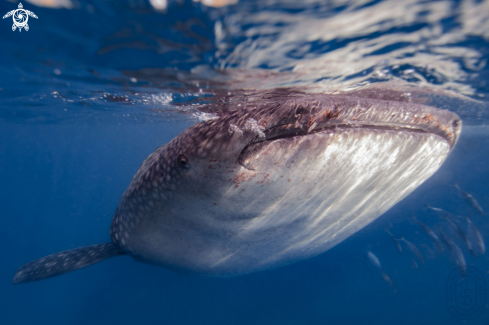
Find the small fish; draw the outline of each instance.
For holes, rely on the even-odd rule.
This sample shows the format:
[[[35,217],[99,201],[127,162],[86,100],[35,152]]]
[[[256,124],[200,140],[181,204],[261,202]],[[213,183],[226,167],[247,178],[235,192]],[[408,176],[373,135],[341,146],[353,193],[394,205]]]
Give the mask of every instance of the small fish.
[[[396,288],[392,280],[391,279],[387,274],[382,271],[381,272],[381,273],[385,281],[390,285],[394,292],[395,293],[397,292]]]
[[[460,272],[463,277],[465,277],[466,273],[466,263],[462,250],[455,244],[453,240],[451,242],[452,247],[452,251],[457,265],[459,268]]]
[[[410,242],[404,239],[404,237],[400,237],[402,238],[399,240],[403,240],[412,252],[419,258],[422,263],[425,263],[425,261],[422,254],[416,246]]]
[[[381,265],[379,259],[376,257],[377,256],[370,251],[367,254],[367,256],[373,265],[377,267],[380,271],[381,268]]]
[[[450,218],[454,219],[455,217],[454,215],[447,211],[440,208],[431,207],[429,204],[427,208],[432,210],[432,211],[436,212],[437,215],[441,218],[449,217]]]
[[[402,253],[402,248],[400,244],[398,239],[390,232],[388,228],[384,230],[390,235],[390,236],[393,242],[396,246],[399,252]]]
[[[455,186],[458,190],[460,195],[464,201],[465,201],[468,206],[476,210],[481,216],[484,215],[483,210],[479,204],[472,195],[467,192],[466,192],[461,189],[460,189],[458,185],[455,185]]]
[[[415,259],[413,259],[412,262],[412,267],[416,269],[418,269],[418,265]]]
[[[428,258],[434,259],[432,258],[434,258],[434,254],[433,252],[428,245],[424,244],[421,245],[424,247],[428,254]],[[441,246],[441,243],[440,244]],[[442,251],[443,253],[443,250]]]
[[[367,264],[367,260],[366,262],[367,256],[365,255],[362,256],[365,258],[360,258],[361,261],[363,266],[367,269],[368,272],[367,273],[372,281],[374,281],[374,279],[372,275],[372,269],[368,263]]]
[[[443,232],[441,228],[439,228],[440,237],[451,253],[451,258],[453,263],[454,260],[455,262],[459,268],[460,272],[463,277],[465,277],[466,273],[466,264],[464,256],[460,248],[454,243],[453,238],[449,239],[447,235]]]
[[[438,231],[443,242],[447,248],[450,252],[452,251],[452,247],[450,241],[450,240],[446,234],[445,234],[441,228],[440,226],[438,229]]]
[[[448,212],[440,208],[433,207],[430,205],[429,204],[427,208],[432,210],[432,211],[436,212],[437,215],[441,218],[445,217],[445,216]]]
[[[435,241],[441,253],[443,253],[443,247],[438,237],[430,227],[423,222],[417,219],[413,213],[412,219],[413,218],[414,220],[423,231]]]
[[[476,257],[477,255],[474,249],[473,249],[468,237],[459,225],[453,222],[447,217],[443,218],[446,220],[455,231],[456,234],[464,241],[466,245],[468,250]]]
[[[466,217],[465,217],[467,221],[467,236],[474,240],[478,248],[479,252],[483,255],[485,254],[485,245],[482,237],[480,233],[476,227],[470,220],[468,216]]]

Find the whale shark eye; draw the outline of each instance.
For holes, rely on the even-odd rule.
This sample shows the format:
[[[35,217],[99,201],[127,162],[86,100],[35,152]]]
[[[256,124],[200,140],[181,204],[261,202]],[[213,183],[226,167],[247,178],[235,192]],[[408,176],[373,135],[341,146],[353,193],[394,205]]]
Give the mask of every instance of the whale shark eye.
[[[178,161],[179,165],[187,169],[190,168],[190,165],[187,159],[184,155],[180,155],[178,158]]]

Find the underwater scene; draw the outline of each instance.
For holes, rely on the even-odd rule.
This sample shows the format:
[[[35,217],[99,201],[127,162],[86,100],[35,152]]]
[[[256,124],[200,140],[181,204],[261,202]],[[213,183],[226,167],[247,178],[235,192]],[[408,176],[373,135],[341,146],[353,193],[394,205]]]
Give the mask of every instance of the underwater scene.
[[[2,263],[0,269],[0,324],[489,324],[489,256],[485,247],[489,230],[489,1],[263,0],[27,0],[22,2],[1,0],[0,37],[0,236]]]

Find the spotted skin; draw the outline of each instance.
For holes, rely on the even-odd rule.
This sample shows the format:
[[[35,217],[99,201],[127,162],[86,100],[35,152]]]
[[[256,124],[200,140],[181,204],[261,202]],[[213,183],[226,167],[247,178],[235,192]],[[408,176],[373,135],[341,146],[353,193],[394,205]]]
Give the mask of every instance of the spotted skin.
[[[143,162],[120,201],[111,224],[110,235],[113,245],[105,253],[92,257],[76,250],[66,252],[36,261],[21,268],[23,282],[33,281],[67,272],[125,252],[135,260],[189,273],[213,276],[234,276],[280,266],[322,253],[345,239],[371,222],[412,191],[436,171],[455,145],[461,130],[461,122],[456,114],[424,105],[342,95],[307,94],[279,91],[246,96],[238,105],[220,111],[218,118],[195,124],[168,143],[158,148]],[[70,262],[68,267],[53,271],[47,263],[64,262],[72,253],[84,263]]]
[[[26,264],[17,270],[13,280],[13,284],[36,281],[52,277],[88,266],[114,256],[120,255],[125,253],[112,243],[106,243],[79,248],[50,255]]]

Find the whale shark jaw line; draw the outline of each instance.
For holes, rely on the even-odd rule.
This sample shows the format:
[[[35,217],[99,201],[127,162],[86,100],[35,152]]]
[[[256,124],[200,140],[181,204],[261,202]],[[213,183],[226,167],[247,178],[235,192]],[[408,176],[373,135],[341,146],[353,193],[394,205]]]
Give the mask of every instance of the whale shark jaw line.
[[[309,136],[316,133],[330,133],[341,132],[351,129],[364,130],[360,134],[364,134],[371,130],[379,130],[437,135],[444,139],[449,145],[451,150],[455,145],[461,131],[461,121],[455,114],[424,105],[411,105],[403,103],[391,103],[380,100],[374,101],[377,105],[365,105],[360,98],[352,108],[342,109],[340,105],[333,105],[334,108],[318,110],[310,109],[305,109],[301,106],[297,109],[295,119],[287,123],[277,124],[265,129],[261,135],[254,138],[244,147],[238,158],[239,163],[245,168],[249,168],[249,158],[267,142],[293,137]]]

